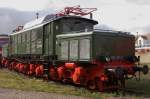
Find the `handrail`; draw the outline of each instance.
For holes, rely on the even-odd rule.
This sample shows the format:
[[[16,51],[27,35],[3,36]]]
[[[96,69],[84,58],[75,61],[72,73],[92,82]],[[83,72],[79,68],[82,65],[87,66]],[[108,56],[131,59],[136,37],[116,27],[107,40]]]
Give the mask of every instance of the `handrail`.
[[[126,32],[120,31],[112,30],[98,29],[83,29],[85,30],[73,31],[63,32],[61,32],[65,34],[66,33],[75,33],[88,32],[92,31],[99,32],[108,32],[119,33],[126,34],[130,34],[130,32]]]

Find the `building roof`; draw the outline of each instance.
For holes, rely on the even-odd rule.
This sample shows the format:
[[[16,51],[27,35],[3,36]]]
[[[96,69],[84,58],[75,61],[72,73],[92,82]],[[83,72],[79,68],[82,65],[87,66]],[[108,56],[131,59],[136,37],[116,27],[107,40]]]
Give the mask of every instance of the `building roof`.
[[[137,38],[141,37],[142,38],[145,40],[150,40],[150,33],[146,33],[148,34],[145,34],[137,36]]]
[[[145,35],[141,35],[142,38],[146,40],[148,40],[148,37]]]
[[[137,36],[136,34],[135,39],[137,41],[139,37],[143,38],[145,40],[150,40],[150,36],[149,38],[148,35],[139,35]]]
[[[5,38],[9,38],[10,37],[6,34],[0,34],[0,39],[3,38],[1,39]]]
[[[7,44],[9,40],[9,36],[6,34],[0,34],[0,47],[5,44]]]

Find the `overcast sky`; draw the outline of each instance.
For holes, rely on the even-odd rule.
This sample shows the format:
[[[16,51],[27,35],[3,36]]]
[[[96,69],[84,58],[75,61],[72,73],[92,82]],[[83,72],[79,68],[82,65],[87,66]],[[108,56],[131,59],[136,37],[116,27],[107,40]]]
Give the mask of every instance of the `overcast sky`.
[[[0,7],[3,8],[13,8],[17,10],[24,11],[31,11],[46,10],[46,9],[58,11],[64,7],[66,6],[70,6],[81,5],[81,7],[95,7],[99,10],[94,13],[94,18],[99,21],[99,25],[105,25],[111,28],[118,30],[128,31],[135,32],[146,33],[150,33],[150,11],[149,13],[150,7],[150,0],[0,0]]]

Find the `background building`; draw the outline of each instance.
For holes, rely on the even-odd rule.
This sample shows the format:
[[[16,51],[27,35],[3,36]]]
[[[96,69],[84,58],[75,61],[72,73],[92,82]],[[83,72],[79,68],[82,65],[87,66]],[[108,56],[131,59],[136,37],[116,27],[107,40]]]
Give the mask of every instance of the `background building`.
[[[144,35],[140,35],[136,36],[135,48],[135,52],[136,56],[140,56],[141,57],[140,60],[141,58],[140,62],[143,63],[150,63],[150,34],[146,34]]]

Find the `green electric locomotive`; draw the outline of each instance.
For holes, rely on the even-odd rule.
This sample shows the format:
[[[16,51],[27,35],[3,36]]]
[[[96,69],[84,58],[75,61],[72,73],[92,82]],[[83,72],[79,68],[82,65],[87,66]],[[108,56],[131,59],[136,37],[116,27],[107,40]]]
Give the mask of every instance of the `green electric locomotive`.
[[[147,75],[148,71],[148,66],[140,67],[139,64],[139,59],[135,55],[135,40],[134,36],[127,32],[116,31],[108,30],[95,30],[93,26],[99,23],[92,19],[91,11],[87,13],[79,7],[75,8],[71,7],[66,7],[64,13],[50,15],[37,19],[26,24],[20,29],[10,34],[10,39],[8,45],[5,45],[3,50],[5,50],[3,54],[4,59],[2,61],[2,65],[9,68],[28,75],[34,75],[38,77],[45,77],[52,80],[57,80],[65,82],[69,82],[86,86],[90,89],[99,89],[99,91],[103,91],[106,89],[120,89],[120,87],[124,87],[126,78],[128,78],[128,75],[133,75],[134,77],[136,72],[142,72]],[[91,14],[91,18],[80,17],[83,15],[86,15]],[[76,15],[70,15],[70,13],[74,13]]]

